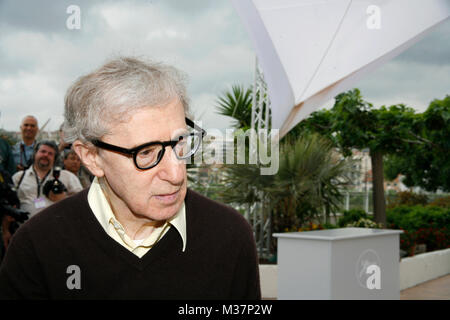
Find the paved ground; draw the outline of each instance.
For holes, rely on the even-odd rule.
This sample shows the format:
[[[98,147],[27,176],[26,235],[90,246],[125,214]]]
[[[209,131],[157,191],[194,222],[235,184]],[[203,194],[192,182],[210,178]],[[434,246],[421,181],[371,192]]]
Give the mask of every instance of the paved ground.
[[[410,288],[401,291],[400,296],[400,300],[450,300],[450,274],[436,279],[431,280]],[[276,300],[276,298],[264,298],[264,300]]]
[[[401,300],[450,300],[450,274],[445,276],[432,280],[426,282],[410,288],[401,291]]]

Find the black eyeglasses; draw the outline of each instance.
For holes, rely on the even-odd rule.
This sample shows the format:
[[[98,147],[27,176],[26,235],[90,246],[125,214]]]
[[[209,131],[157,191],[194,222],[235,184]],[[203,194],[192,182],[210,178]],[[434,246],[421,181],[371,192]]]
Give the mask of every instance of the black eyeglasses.
[[[99,140],[92,140],[91,143],[97,147],[111,151],[114,151],[128,156],[132,156],[136,167],[141,170],[145,170],[153,168],[160,162],[164,155],[166,147],[170,146],[179,160],[186,159],[192,156],[198,149],[203,138],[206,134],[206,131],[195,124],[192,120],[185,118],[186,124],[197,131],[195,132],[182,134],[177,137],[176,140],[166,141],[165,142],[161,141],[149,142],[139,146],[129,149],[124,148],[112,145]]]

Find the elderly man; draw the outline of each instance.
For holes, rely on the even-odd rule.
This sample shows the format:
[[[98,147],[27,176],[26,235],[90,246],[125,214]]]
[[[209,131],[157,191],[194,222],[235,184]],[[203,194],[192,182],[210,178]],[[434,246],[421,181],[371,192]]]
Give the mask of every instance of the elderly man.
[[[23,170],[29,167],[31,164],[32,159],[31,158],[35,145],[35,140],[39,129],[37,119],[33,116],[29,115],[23,118],[20,128],[22,136],[22,140],[13,146],[12,151],[17,170]]]
[[[108,63],[92,73],[82,77],[68,90],[65,102],[65,137],[73,146],[83,163],[95,177],[91,187],[46,209],[19,229],[12,241],[0,271],[0,298],[48,298],[83,299],[110,298],[129,299],[260,299],[260,289],[257,257],[252,230],[242,215],[230,207],[214,202],[187,188],[186,160],[197,150],[205,132],[186,117],[188,105],[183,77],[175,68],[156,63],[147,63],[131,58],[121,58]]]

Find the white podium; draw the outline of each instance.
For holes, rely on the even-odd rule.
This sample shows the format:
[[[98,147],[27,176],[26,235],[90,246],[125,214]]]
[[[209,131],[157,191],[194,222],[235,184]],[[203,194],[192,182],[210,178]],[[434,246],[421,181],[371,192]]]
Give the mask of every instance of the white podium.
[[[342,228],[316,231],[283,233],[272,234],[278,238],[278,299],[282,300],[295,299],[400,299],[399,272],[399,235],[403,232],[399,230],[373,229],[359,228]]]

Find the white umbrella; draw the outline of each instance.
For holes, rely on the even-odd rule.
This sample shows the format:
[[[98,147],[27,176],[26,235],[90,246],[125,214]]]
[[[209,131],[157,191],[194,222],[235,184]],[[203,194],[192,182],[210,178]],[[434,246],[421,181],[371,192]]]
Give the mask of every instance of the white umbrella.
[[[340,92],[350,89],[355,82],[368,72],[397,55],[425,36],[431,29],[450,17],[450,0],[232,0],[235,7],[251,37],[268,86],[272,110],[272,128],[280,129],[280,138],[299,122]]]

